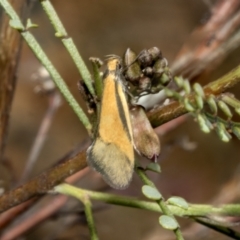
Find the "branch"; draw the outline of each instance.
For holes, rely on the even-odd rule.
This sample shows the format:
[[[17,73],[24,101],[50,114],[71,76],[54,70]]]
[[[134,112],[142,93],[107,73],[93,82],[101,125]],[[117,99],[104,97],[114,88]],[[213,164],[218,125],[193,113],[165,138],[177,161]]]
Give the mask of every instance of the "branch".
[[[83,195],[87,195],[90,199],[104,202],[110,204],[129,207],[147,210],[150,211],[162,213],[161,209],[159,208],[159,204],[152,201],[139,200],[135,198],[131,197],[127,197],[114,194],[111,194],[94,191],[87,190],[71,186],[74,188],[75,194]],[[168,207],[173,214],[180,217],[208,217],[212,215],[217,216],[240,216],[240,204],[227,204],[220,207],[215,207],[211,205],[199,204],[189,204],[188,210],[174,205],[168,204]],[[54,188],[55,191],[60,192],[61,187],[65,185],[65,183],[59,185]]]
[[[175,101],[165,106],[163,106],[158,109],[150,111],[147,115],[153,127],[157,127],[178,117],[187,113],[189,113],[188,112],[182,103],[178,102],[179,101]],[[240,82],[240,65],[219,79],[215,81],[210,83],[204,87],[204,91],[206,96],[211,95],[209,94],[217,95],[221,94],[235,85]],[[194,104],[194,98],[195,94],[191,94],[189,97],[190,101],[192,100],[192,104]]]
[[[43,173],[29,182],[22,186],[3,195],[0,199],[0,213],[27,200],[33,197],[44,193],[52,188],[61,182],[67,177],[76,172],[82,170],[86,165],[87,167],[85,149],[75,157],[70,159],[64,163]],[[183,105],[178,102],[174,102],[170,104],[152,112],[148,113],[148,116],[152,125],[155,127],[161,126],[160,125],[184,114],[187,112]],[[240,81],[240,67],[238,67],[218,80],[207,85],[204,89],[206,94],[213,94],[217,95],[225,91],[233,86]]]
[[[160,208],[163,214],[164,214],[172,219],[176,222],[178,227],[176,227],[173,231],[176,237],[176,239],[181,240],[183,240],[182,232],[181,231],[179,225],[174,216],[172,212],[169,208],[169,207],[164,200],[162,196],[159,200],[156,200],[156,202]],[[141,179],[143,183],[154,188],[155,189],[161,194],[158,190],[153,182],[148,178],[146,174],[140,167],[136,167],[135,171]]]
[[[69,90],[68,87],[63,79],[59,73],[53,65],[39,44],[34,37],[28,30],[31,26],[27,28],[28,27],[25,28],[19,17],[7,0],[0,0],[0,3],[4,9],[11,19],[10,23],[12,27],[18,30],[36,56],[44,67],[46,68],[59,90],[62,94],[80,120],[87,130],[90,136],[92,132],[92,126],[87,116],[79,105],[78,103],[72,94]]]
[[[21,39],[18,33],[13,29],[9,25],[9,19],[3,14],[1,18],[1,22],[0,31],[1,31],[0,38],[0,91],[0,136],[0,161],[4,160],[4,150],[6,142],[8,127],[9,115],[11,108],[12,101],[14,93],[16,80],[16,71],[18,64],[19,55],[21,47]],[[26,1],[22,0],[20,1],[12,1],[17,12],[23,12],[23,9],[26,10],[26,4],[22,4]]]
[[[59,164],[59,165],[44,172],[30,181],[23,185],[15,189],[8,192],[0,197],[0,213],[10,208],[30,199],[36,196],[40,196],[50,190],[55,186],[60,183],[66,178],[71,175],[83,169],[87,166],[86,159],[86,155],[84,150],[72,158],[63,163]]]

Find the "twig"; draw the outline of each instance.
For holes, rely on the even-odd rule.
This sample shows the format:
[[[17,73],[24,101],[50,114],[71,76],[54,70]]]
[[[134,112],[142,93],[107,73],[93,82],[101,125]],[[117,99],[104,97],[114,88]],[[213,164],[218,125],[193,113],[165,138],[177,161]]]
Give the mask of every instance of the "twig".
[[[31,180],[25,184],[15,189],[8,192],[0,197],[0,213],[27,200],[31,199],[32,197],[39,196],[45,193],[61,182],[66,178],[71,175],[83,169],[87,166],[86,159],[86,155],[84,150],[72,158],[65,162],[58,165],[57,166],[46,171]]]
[[[135,171],[141,179],[143,182],[143,183],[156,189],[157,189],[154,183],[149,179],[145,173],[140,167],[136,167],[135,170]],[[165,202],[163,198],[160,199],[156,201],[160,208],[163,214],[167,215],[167,216],[172,218],[173,219],[177,222],[172,212],[169,208]],[[175,233],[176,237],[178,240],[182,240],[184,239],[182,235],[182,233],[179,226],[177,228],[172,231]]]
[[[59,107],[61,103],[61,97],[59,93],[59,92],[54,91],[49,97],[49,105],[47,110],[44,116],[41,124],[34,142],[32,147],[24,169],[24,171],[20,180],[21,184],[22,183],[27,179],[28,179],[29,175],[32,170],[42,148],[51,125],[53,117],[54,117],[56,111]]]
[[[0,46],[0,90],[0,127],[0,161],[4,161],[4,150],[6,142],[8,128],[9,114],[10,111],[15,88],[16,76],[16,71],[18,63],[19,55],[21,47],[21,39],[18,33],[13,29],[9,25],[9,20],[6,16],[2,15],[1,18],[1,23]],[[22,12],[26,5],[24,0],[18,1],[12,1],[18,13]]]
[[[70,186],[74,188],[75,194],[83,195],[87,195],[90,199],[104,202],[110,204],[129,207],[162,213],[162,211],[159,207],[159,204],[152,201],[146,201],[137,199],[132,197],[128,197],[119,195],[100,192],[87,190],[72,186]],[[169,210],[175,215],[181,217],[208,217],[212,215],[217,216],[240,216],[240,204],[226,204],[219,207],[215,207],[211,205],[201,204],[190,204],[189,202],[189,207],[186,209],[174,205],[168,205]],[[54,190],[61,188],[65,183],[59,185],[54,187]]]
[[[147,115],[153,127],[157,127],[158,126],[182,115],[187,113],[187,111],[183,104],[177,101],[175,101],[171,103],[158,109],[155,109],[149,112]],[[217,95],[218,95],[223,92],[224,92],[235,85],[240,82],[240,65],[222,77],[215,81],[210,83],[204,87],[204,91],[206,96],[210,94]],[[194,98],[194,94],[191,94],[189,98],[193,100]]]
[[[55,213],[57,211],[67,202],[68,198],[69,197],[61,195],[59,196],[55,196],[53,199],[49,200],[45,206],[41,206],[41,208],[30,215],[25,219],[20,222],[16,225],[12,227],[6,232],[1,236],[1,240],[5,239],[7,240],[16,239],[22,235],[30,229],[34,227],[38,224],[44,221],[49,217]],[[80,179],[84,176],[89,172],[89,168],[85,168],[84,170],[73,175],[67,179],[66,178],[66,182],[71,183],[73,183]]]
[[[5,227],[14,220],[16,219],[16,217],[25,211],[30,207],[28,206],[32,206],[33,203],[36,202],[37,198],[33,198],[29,200],[25,202],[24,202],[17,206],[1,214],[0,215],[0,229],[4,229],[4,227]]]
[[[90,135],[92,134],[91,129],[92,131],[92,126],[87,116],[77,102],[74,97],[69,90],[66,84],[62,78],[40,46],[34,37],[23,25],[20,19],[12,7],[8,2],[7,0],[0,0],[0,3],[8,15],[9,15],[13,22],[12,24],[20,33],[34,53],[39,60],[48,71],[57,87],[71,107],[85,127]]]
[[[82,191],[78,191],[78,188],[75,187],[68,184],[62,184],[57,186],[53,189],[57,192],[60,193],[74,197],[78,199],[83,203],[86,217],[88,224],[88,225],[90,232],[91,240],[98,240],[97,232],[95,226],[92,213],[92,209],[88,194],[85,193],[87,192]]]
[[[221,44],[227,42],[230,36],[239,26],[233,19],[240,21],[238,17],[232,15],[239,9],[240,3],[238,0],[223,0],[216,2],[218,3],[212,7],[210,17],[207,22],[195,29],[189,39],[182,48],[179,52],[172,66],[171,65],[171,69],[176,76],[180,74],[189,79],[191,79],[195,77],[203,71],[207,67],[212,66],[211,62],[215,64],[215,66],[220,63],[219,58],[223,59],[223,57],[227,55],[225,54],[218,55],[217,61],[212,62],[211,56],[216,50],[221,48]],[[195,40],[201,38],[197,41]]]
[[[62,164],[43,173],[37,177],[27,183],[23,186],[9,192],[0,197],[0,212],[4,211],[25,201],[37,195],[44,193],[72,174],[82,169],[87,166],[85,158],[86,158],[85,152],[81,152],[74,158],[72,158]],[[158,110],[151,111],[148,116],[152,125],[155,127],[159,126],[164,123],[182,115],[187,112],[184,106],[178,102],[174,102]],[[204,89],[206,92],[206,94],[219,94],[224,91],[230,88],[240,81],[240,67],[238,67],[218,80],[207,85]]]
[[[40,1],[44,10],[53,26],[56,31],[55,36],[60,37],[64,45],[72,58],[78,69],[80,73],[83,80],[88,88],[89,92],[94,96],[95,92],[93,87],[91,75],[85,64],[76,47],[72,39],[68,35],[55,10],[50,1],[46,0],[41,0],[43,1]]]

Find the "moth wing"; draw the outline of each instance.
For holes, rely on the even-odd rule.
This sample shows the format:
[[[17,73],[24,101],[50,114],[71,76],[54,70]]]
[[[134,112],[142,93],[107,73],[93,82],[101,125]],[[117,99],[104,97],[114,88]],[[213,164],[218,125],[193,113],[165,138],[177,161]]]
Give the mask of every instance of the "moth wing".
[[[132,178],[133,173],[134,165],[122,151],[115,144],[111,143],[107,143],[103,142],[99,137],[88,150],[88,164],[92,167],[102,175],[104,179],[108,184],[114,188],[118,189],[122,189],[127,188]]]

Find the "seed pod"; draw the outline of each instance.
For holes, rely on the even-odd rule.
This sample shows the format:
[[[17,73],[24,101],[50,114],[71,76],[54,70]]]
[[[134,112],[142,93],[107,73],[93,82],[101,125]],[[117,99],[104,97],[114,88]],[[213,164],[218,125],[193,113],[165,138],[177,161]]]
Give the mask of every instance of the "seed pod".
[[[143,50],[139,53],[138,60],[139,63],[142,68],[146,68],[147,66],[151,66],[151,65],[153,61],[153,60],[151,56],[147,50],[145,49]]]
[[[162,88],[163,90],[163,86],[165,86],[170,82],[171,78],[168,74],[164,73],[161,76],[157,77],[153,77],[151,84],[151,92],[154,93],[155,93],[161,90]]]
[[[232,126],[231,129],[234,135],[240,140],[240,127],[234,126]]]
[[[181,88],[182,88],[184,80],[182,76],[177,77],[177,76],[174,77],[174,81],[180,89]]]
[[[152,77],[153,73],[153,71],[152,67],[147,67],[142,70],[142,71],[145,76]]]
[[[151,47],[153,48],[148,49],[148,52],[154,62],[155,61],[158,59],[162,58],[162,54],[159,48],[155,47]]]
[[[203,109],[204,103],[203,99],[200,95],[196,94],[195,97],[195,99],[198,109]]]
[[[147,90],[149,90],[151,87],[151,79],[148,77],[142,77],[139,79],[139,83],[138,88],[141,92]]]
[[[226,103],[221,100],[220,99],[217,103],[219,107],[228,118],[232,118],[233,115],[232,114],[230,109]]]
[[[209,133],[211,130],[212,126],[208,119],[205,117],[205,115],[199,113],[198,115],[197,113],[197,120],[199,124],[201,130],[205,133]]]
[[[190,112],[194,112],[195,110],[195,109],[192,105],[187,97],[183,99],[183,103],[185,108],[186,108],[186,110]]]
[[[130,110],[131,120],[132,121],[133,135],[134,143],[137,151],[142,155],[156,162],[158,157],[160,153],[160,143],[159,139],[157,135],[153,129],[145,113],[144,109],[140,106],[136,106]]]
[[[226,142],[230,142],[229,141],[232,137],[226,129],[224,124],[221,122],[217,122],[216,127],[216,131],[222,141]]]
[[[240,115],[240,108],[236,108],[234,109],[237,114]]]
[[[158,60],[154,63],[153,68],[154,77],[157,77],[162,75],[164,71],[164,68],[162,66],[162,60],[160,59]]]
[[[125,76],[127,80],[133,83],[133,84],[137,84],[137,83],[141,76],[142,75],[139,63],[137,61],[137,57],[136,53],[129,48],[128,48],[125,53],[124,56],[124,65],[126,68]]]
[[[201,97],[201,98],[205,98],[205,94],[203,89],[201,85],[198,83],[194,83],[193,85],[193,89],[197,95]]]
[[[186,94],[190,94],[191,90],[191,88],[190,84],[188,80],[184,80],[183,83],[183,88],[186,93]]]
[[[213,95],[209,95],[211,96],[207,97],[207,99],[206,99],[210,109],[211,109],[211,110],[213,114],[217,114],[217,112],[218,108],[216,103],[215,98]]]
[[[225,93],[223,94],[222,94],[220,98],[221,98],[222,102],[223,101],[230,106],[234,108],[240,108],[240,101],[234,97],[234,95],[230,93]]]

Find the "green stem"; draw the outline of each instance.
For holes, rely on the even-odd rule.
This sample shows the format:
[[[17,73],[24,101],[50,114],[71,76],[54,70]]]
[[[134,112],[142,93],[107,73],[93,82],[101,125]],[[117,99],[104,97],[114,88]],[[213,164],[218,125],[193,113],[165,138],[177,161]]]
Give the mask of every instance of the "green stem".
[[[98,239],[96,228],[94,222],[92,211],[92,207],[91,202],[90,202],[88,197],[86,197],[86,199],[84,201],[84,209],[89,229],[91,238],[91,240],[98,240],[99,238]]]
[[[100,201],[111,204],[147,210],[149,211],[158,212],[162,213],[162,212],[157,203],[151,201],[147,201],[139,200],[135,198],[131,197],[126,197],[113,194],[99,192],[87,190],[75,187],[65,183],[63,183],[54,187],[54,191],[59,192],[66,194],[62,189],[65,189],[64,185],[68,185],[71,192],[71,196],[83,198],[83,196],[88,196],[90,199]],[[210,217],[211,215],[218,216],[240,216],[240,204],[229,204],[223,205],[219,207],[215,207],[211,205],[199,204],[189,204],[188,210],[174,205],[170,205],[169,203],[168,207],[171,212],[175,215],[181,217]]]
[[[94,222],[92,211],[92,207],[91,203],[90,198],[87,193],[88,192],[82,191],[78,191],[78,188],[75,187],[68,184],[62,184],[57,186],[53,189],[57,192],[60,193],[74,197],[78,199],[83,203],[84,207],[85,214],[89,229],[91,238],[91,240],[98,240],[99,238],[98,239],[96,228]]]
[[[155,185],[147,176],[145,172],[142,168],[138,167],[136,167],[135,170],[136,172],[139,176],[143,182],[145,184],[157,189]],[[176,221],[176,220],[172,212],[168,207],[163,198],[160,198],[162,199],[156,201],[158,205],[159,205],[162,212],[164,214],[172,218]],[[174,232],[178,240],[184,240],[184,239],[181,232],[180,227],[179,227],[175,229]]]
[[[54,8],[49,0],[42,0],[41,3],[44,10],[51,22],[53,26],[56,31],[56,36],[61,38],[64,45],[72,58],[78,69],[83,80],[88,88],[89,92],[94,96],[95,96],[95,92],[93,87],[91,75],[84,62],[72,39],[68,35],[63,25]]]
[[[204,113],[207,117],[211,123],[221,122],[222,123],[228,128],[230,128],[232,126],[240,127],[240,123],[239,122],[229,121],[222,119],[221,117],[215,116],[207,112],[204,112]]]
[[[47,70],[48,71],[57,87],[78,117],[83,124],[87,130],[89,134],[91,134],[92,126],[88,118],[71,93],[63,79],[55,68],[34,37],[28,30],[24,28],[22,23],[20,19],[12,7],[8,2],[7,0],[0,0],[0,4],[2,5],[6,12],[10,17],[11,19],[15,21],[19,27],[17,28],[25,40],[36,56],[42,64]]]

